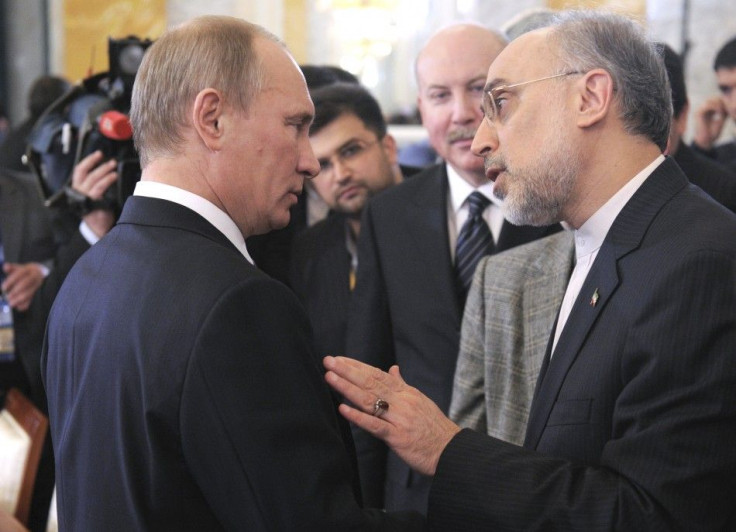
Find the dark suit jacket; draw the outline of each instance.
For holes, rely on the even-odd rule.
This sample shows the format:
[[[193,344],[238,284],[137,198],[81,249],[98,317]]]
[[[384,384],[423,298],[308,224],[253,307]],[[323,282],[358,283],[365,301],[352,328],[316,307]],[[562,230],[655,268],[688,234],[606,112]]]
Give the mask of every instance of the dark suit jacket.
[[[49,212],[43,205],[37,184],[29,174],[6,171],[0,171],[0,232],[2,239],[5,261],[18,263],[35,262],[50,264],[57,248]],[[26,332],[32,323],[24,313],[14,311],[14,325],[16,332],[16,360],[11,363],[0,363],[0,392],[14,386],[18,388],[27,396],[32,397],[30,383],[26,371],[23,367],[23,356],[29,336]]]
[[[673,161],[667,160],[648,178],[616,218],[583,285],[551,360],[544,363],[532,403],[524,449],[465,429],[454,438],[442,454],[433,483],[428,517],[433,530],[736,530],[736,445],[736,362],[736,217],[688,181]],[[594,305],[590,300],[596,291],[600,297]]]
[[[450,253],[447,218],[448,185],[445,164],[439,164],[429,168],[373,199],[364,211],[359,242],[359,263],[356,286],[352,297],[348,324],[347,355],[384,369],[399,363],[404,379],[432,399],[445,413],[449,409],[453,379],[458,351],[462,310],[455,290],[454,271]],[[385,503],[387,508],[409,508],[425,511],[430,480],[416,474],[394,454],[386,455],[386,447],[376,439],[360,431],[355,432],[364,495],[372,506],[384,502],[383,490],[385,482]],[[559,230],[559,225],[552,228],[518,227],[505,222],[495,251],[505,250]]]
[[[694,150],[710,158],[727,167],[731,172],[736,172],[736,141],[730,141],[718,145],[709,150],[703,150],[699,148],[694,144],[691,146]]]
[[[697,152],[685,144],[681,142],[673,157],[690,181],[702,189],[717,201],[736,213],[736,173],[730,171],[725,167],[713,160]]]
[[[354,474],[342,438],[335,409],[318,361],[309,348],[311,334],[305,313],[290,290],[253,267],[218,230],[193,211],[169,201],[131,196],[116,227],[77,262],[64,283],[50,314],[42,362],[57,466],[57,495],[60,528],[72,530],[347,530],[386,529],[396,524],[396,516],[360,509],[350,482]]]
[[[345,338],[347,327],[347,313],[350,299],[349,276],[351,265],[351,258],[346,246],[346,218],[342,215],[334,213],[303,232],[295,238],[292,248],[290,267],[290,285],[304,305],[313,328],[315,352],[320,356],[345,354]]]

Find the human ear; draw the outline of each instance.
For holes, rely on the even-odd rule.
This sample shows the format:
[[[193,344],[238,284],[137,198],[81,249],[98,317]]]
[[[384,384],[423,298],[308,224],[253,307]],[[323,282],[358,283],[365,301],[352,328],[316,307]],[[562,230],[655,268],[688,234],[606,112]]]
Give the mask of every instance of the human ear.
[[[398,147],[395,138],[391,135],[387,133],[380,141],[387,156],[390,163],[393,165],[398,163]]]
[[[602,69],[594,69],[585,73],[583,78],[576,83],[578,100],[577,111],[578,116],[577,125],[582,128],[590,127],[596,124],[605,118],[611,110],[613,98],[613,81],[609,73]]]
[[[192,111],[192,124],[198,135],[207,148],[213,151],[218,151],[222,138],[224,130],[222,120],[221,120],[224,108],[224,101],[219,91],[211,88],[207,88],[199,92],[196,96]]]

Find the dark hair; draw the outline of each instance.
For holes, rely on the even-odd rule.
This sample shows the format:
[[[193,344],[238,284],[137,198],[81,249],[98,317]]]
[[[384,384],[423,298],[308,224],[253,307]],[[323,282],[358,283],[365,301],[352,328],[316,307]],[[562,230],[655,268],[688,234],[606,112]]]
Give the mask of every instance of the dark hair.
[[[315,107],[315,118],[310,128],[310,135],[318,132],[341,116],[351,114],[362,120],[366,128],[374,132],[379,139],[385,136],[387,129],[386,123],[377,100],[363,87],[357,84],[340,82],[315,89],[310,93]]]
[[[733,38],[722,47],[716,56],[714,63],[714,70],[718,70],[720,68],[732,68],[736,67],[736,38]]]
[[[669,46],[665,44],[661,44],[664,63],[671,87],[672,102],[674,117],[679,117],[688,101],[682,61],[679,55]]]
[[[300,66],[306,81],[309,90],[311,91],[320,87],[339,82],[359,84],[359,80],[355,75],[339,67],[328,65],[313,65],[309,64]]]
[[[69,82],[63,78],[55,76],[43,76],[36,79],[31,86],[28,98],[28,110],[32,118],[38,118],[48,107],[69,90],[70,86]]]

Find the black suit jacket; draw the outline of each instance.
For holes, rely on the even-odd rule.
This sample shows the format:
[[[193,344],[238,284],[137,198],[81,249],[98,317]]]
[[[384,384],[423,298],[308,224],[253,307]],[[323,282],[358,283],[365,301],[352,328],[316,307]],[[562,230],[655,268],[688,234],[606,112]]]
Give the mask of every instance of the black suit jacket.
[[[449,245],[447,214],[448,181],[445,164],[431,167],[374,198],[364,211],[359,242],[359,263],[356,286],[352,298],[348,324],[347,355],[386,370],[393,364],[399,364],[403,377],[433,400],[444,412],[448,411],[458,350],[462,311],[455,288],[455,278]],[[364,432],[355,431],[364,497],[373,505],[383,503],[384,483],[386,508],[409,508],[425,511],[430,480],[417,474],[392,453],[387,454],[385,445]],[[519,227],[505,222],[495,249],[500,252],[559,230],[559,225],[552,228]]]
[[[334,213],[303,232],[295,238],[291,252],[290,275],[290,285],[304,305],[313,328],[315,352],[320,356],[345,354],[345,339],[347,327],[347,314],[350,299],[349,276],[351,265],[351,258],[346,246],[346,218],[342,215]]]
[[[583,285],[550,362],[548,351],[532,404],[524,449],[465,429],[454,438],[442,453],[430,496],[429,522],[432,530],[734,530],[736,526],[736,445],[736,362],[736,217],[689,182],[672,160],[665,161],[640,187],[615,220]]]
[[[730,171],[725,167],[713,160],[697,152],[685,144],[681,142],[673,157],[690,181],[702,189],[717,201],[736,213],[736,173]]]
[[[398,517],[359,509],[351,483],[353,471],[343,443],[334,404],[322,377],[319,362],[310,350],[311,333],[302,307],[286,287],[254,268],[219,231],[192,210],[165,200],[129,197],[117,226],[78,261],[68,276],[51,311],[42,360],[57,467],[57,494],[60,528],[79,530],[346,530],[391,529]]]
[[[727,167],[731,172],[736,172],[736,141],[730,141],[718,145],[709,150],[702,150],[693,143],[692,147],[694,150],[710,158]]]

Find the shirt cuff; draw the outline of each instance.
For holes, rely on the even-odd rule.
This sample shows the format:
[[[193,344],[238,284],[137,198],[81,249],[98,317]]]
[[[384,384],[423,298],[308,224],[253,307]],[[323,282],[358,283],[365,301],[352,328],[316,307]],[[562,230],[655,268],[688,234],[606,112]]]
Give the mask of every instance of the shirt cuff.
[[[82,221],[79,226],[79,230],[83,237],[91,246],[97,243],[100,239],[94,232],[86,223],[87,222]]]

